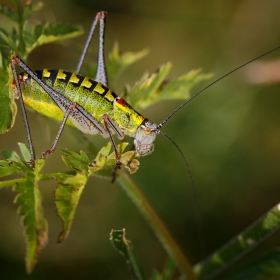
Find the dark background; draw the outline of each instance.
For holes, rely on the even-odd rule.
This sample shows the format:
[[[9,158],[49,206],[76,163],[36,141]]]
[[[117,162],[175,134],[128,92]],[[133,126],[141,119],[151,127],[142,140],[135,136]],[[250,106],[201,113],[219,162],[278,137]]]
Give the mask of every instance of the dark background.
[[[279,202],[280,124],[279,68],[269,68],[269,76],[276,75],[274,83],[257,83],[267,79],[259,70],[258,65],[251,64],[212,87],[186,106],[164,126],[163,131],[170,135],[183,150],[190,164],[196,184],[203,217],[207,255],[221,246]],[[31,54],[28,64],[32,69],[51,68],[75,69],[86,35],[97,11],[108,10],[106,37],[106,55],[112,49],[114,42],[118,41],[122,51],[138,51],[147,47],[151,53],[123,74],[113,89],[120,94],[126,84],[133,84],[146,71],[153,71],[164,62],[170,61],[174,64],[169,78],[174,78],[195,68],[202,68],[205,73],[215,73],[215,79],[250,59],[280,45],[280,23],[279,18],[280,2],[276,0],[208,1],[126,1],[44,0],[45,7],[31,19],[35,22],[46,21],[81,24],[86,34],[63,45],[53,44],[38,48]],[[130,279],[125,262],[111,246],[108,237],[110,230],[126,228],[128,238],[132,241],[145,273],[149,276],[154,268],[161,270],[167,257],[165,252],[137,210],[119,186],[93,177],[86,187],[79,204],[71,233],[63,244],[57,245],[56,238],[62,228],[53,206],[53,193],[56,183],[48,182],[41,186],[46,219],[49,223],[49,243],[43,251],[32,275],[26,276],[24,264],[25,245],[20,224],[20,216],[16,213],[17,205],[12,203],[16,194],[9,189],[0,190],[0,270],[2,279],[90,279]],[[188,258],[195,264],[200,259],[193,200],[190,182],[181,158],[173,146],[164,137],[158,136],[155,142],[155,153],[141,159],[141,169],[132,177],[160,216]],[[54,121],[45,119],[30,111],[30,121],[37,154],[50,146],[59,125]],[[14,128],[0,139],[1,149],[18,149],[17,142],[27,143],[22,120],[19,113]],[[142,113],[158,124],[182,102],[162,102],[147,109]],[[247,260],[265,253],[278,246],[280,233],[276,233],[249,256]],[[58,147],[79,150],[83,148],[67,130],[63,135]],[[44,172],[54,172],[65,169],[60,160],[60,154],[58,150],[49,159]],[[95,40],[87,57],[87,65],[95,63],[97,49]],[[266,62],[277,60],[280,55],[278,51],[260,60]],[[95,136],[97,147],[101,147],[108,141],[99,136]],[[209,83],[204,81],[193,93]],[[255,83],[248,79],[249,73]]]

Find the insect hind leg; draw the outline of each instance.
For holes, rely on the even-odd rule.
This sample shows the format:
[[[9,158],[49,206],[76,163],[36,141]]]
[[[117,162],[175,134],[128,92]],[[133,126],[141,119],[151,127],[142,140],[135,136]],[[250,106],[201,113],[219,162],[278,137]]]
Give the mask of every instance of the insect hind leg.
[[[79,62],[76,69],[76,73],[79,73],[83,64],[85,57],[92,39],[94,32],[99,21],[100,30],[99,33],[99,44],[98,59],[97,72],[95,80],[101,83],[107,87],[108,85],[106,68],[105,63],[104,49],[105,31],[105,26],[106,16],[107,12],[103,11],[102,11],[98,13],[97,14],[93,22],[88,36],[81,56],[79,60]]]
[[[27,116],[23,100],[21,87],[20,85],[18,76],[15,65],[18,65],[19,61],[17,57],[13,54],[15,53],[11,53],[11,66],[14,79],[16,88],[17,88],[17,91],[20,102],[21,110],[25,127],[27,137],[28,141],[29,148],[30,154],[30,162],[27,163],[31,166],[35,165],[34,164],[35,160],[35,155],[33,147],[31,134]]]

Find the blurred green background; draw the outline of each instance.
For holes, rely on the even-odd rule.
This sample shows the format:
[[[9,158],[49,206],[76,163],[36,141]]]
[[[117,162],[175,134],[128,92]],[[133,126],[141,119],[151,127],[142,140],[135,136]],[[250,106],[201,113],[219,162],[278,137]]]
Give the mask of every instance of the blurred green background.
[[[106,55],[112,49],[114,42],[118,41],[122,51],[138,51],[148,46],[151,53],[124,73],[113,88],[117,93],[121,93],[125,84],[133,84],[146,71],[152,72],[165,62],[170,61],[174,64],[169,78],[178,76],[195,68],[203,68],[204,72],[215,74],[215,79],[250,59],[280,45],[280,23],[279,18],[280,2],[276,0],[208,1],[149,1],[121,0],[117,1],[45,0],[43,9],[31,19],[37,22],[49,21],[83,25],[85,32],[84,36],[70,41],[62,46],[57,44],[43,46],[33,52],[28,62],[31,69],[56,68],[74,70],[92,21],[99,10],[108,10],[106,33]],[[196,184],[202,213],[207,255],[221,246],[280,201],[280,145],[279,82],[256,84],[248,80],[248,72],[258,82],[261,76],[257,65],[253,65],[241,70],[212,87],[190,103],[171,119],[162,129],[182,148],[190,164]],[[49,243],[43,251],[32,275],[26,276],[24,264],[25,245],[20,224],[20,216],[16,214],[17,205],[12,203],[16,194],[9,189],[0,190],[0,265],[1,279],[129,279],[129,274],[124,261],[109,243],[109,230],[126,228],[128,238],[133,241],[134,247],[146,274],[150,275],[154,268],[161,270],[167,257],[165,252],[137,210],[119,186],[93,177],[86,188],[79,205],[70,235],[63,244],[57,245],[56,238],[62,228],[53,204],[54,182],[42,185],[45,215],[49,223]],[[133,178],[164,222],[188,258],[195,264],[200,259],[192,192],[183,162],[175,148],[164,137],[158,136],[155,143],[155,153],[141,159],[141,167]],[[50,146],[59,126],[55,121],[48,120],[30,111],[29,116],[36,150],[39,154]],[[61,163],[59,149],[66,148],[77,150],[84,149],[71,135],[71,130],[66,130],[63,135],[56,152],[48,161],[45,172],[52,172],[66,169]],[[18,149],[17,142],[27,143],[23,123],[19,113],[14,128],[0,138],[1,149]],[[141,113],[158,124],[182,102],[159,103]],[[245,261],[269,251],[279,245],[279,233],[277,233],[250,254]],[[86,62],[89,66],[96,61],[97,49],[95,39]],[[276,60],[280,55],[279,50],[261,60],[267,62]],[[101,147],[108,141],[99,136],[95,136],[97,146]],[[271,70],[275,76],[280,69],[276,67]],[[199,90],[209,82],[205,82],[192,93]]]

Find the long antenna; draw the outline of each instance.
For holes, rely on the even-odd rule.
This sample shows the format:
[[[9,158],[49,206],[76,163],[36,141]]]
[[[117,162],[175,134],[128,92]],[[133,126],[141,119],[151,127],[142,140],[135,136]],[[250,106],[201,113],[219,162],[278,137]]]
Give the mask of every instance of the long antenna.
[[[159,130],[157,130],[157,132],[167,138],[177,149],[181,156],[184,161],[191,183],[193,195],[196,217],[197,225],[197,229],[199,241],[200,253],[202,260],[205,256],[205,241],[203,227],[202,219],[201,215],[201,211],[197,195],[194,179],[188,162],[185,156],[180,148],[172,138],[171,138],[166,134]]]
[[[260,58],[269,54],[275,51],[280,48],[280,46],[279,46],[275,48],[245,63],[227,73],[211,83],[195,94],[183,103],[168,116],[164,121],[160,123],[157,127],[159,129],[178,111],[184,106],[204,91],[212,86],[221,80],[228,76],[234,72],[247,65],[256,60],[260,59]]]

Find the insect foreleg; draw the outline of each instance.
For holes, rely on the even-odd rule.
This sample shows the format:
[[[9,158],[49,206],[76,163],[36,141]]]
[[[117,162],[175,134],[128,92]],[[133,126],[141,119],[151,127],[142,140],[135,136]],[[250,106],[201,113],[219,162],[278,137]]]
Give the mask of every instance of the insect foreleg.
[[[112,133],[110,129],[111,128],[115,131],[118,137],[118,138],[122,139],[124,136],[124,135],[115,125],[106,113],[105,115],[104,113],[103,118],[105,126],[110,138],[114,148],[116,160],[116,165],[120,168],[121,163],[120,161],[119,152],[118,152],[116,144],[113,138]]]
[[[101,83],[106,86],[108,86],[106,68],[105,64],[104,49],[104,43],[105,35],[104,37],[105,29],[105,21],[107,12],[102,11],[98,13],[97,14],[93,22],[86,42],[81,56],[78,65],[76,69],[76,73],[79,73],[81,69],[83,63],[94,33],[96,26],[99,20],[100,29],[99,34],[99,44],[98,59],[97,72],[95,80]]]
[[[42,153],[42,154],[40,158],[44,158],[48,155],[54,152],[55,149],[59,140],[69,115],[74,108],[77,108],[77,105],[78,104],[74,103],[70,105],[65,114],[61,124],[58,132],[52,145],[50,149]]]
[[[30,154],[30,162],[28,163],[31,167],[32,166],[34,165],[35,157],[32,141],[30,129],[29,125],[25,108],[23,100],[21,87],[19,81],[15,66],[17,63],[18,62],[14,59],[11,60],[11,65],[12,71],[18,94],[20,102],[22,115],[23,117],[27,137],[29,146]]]

